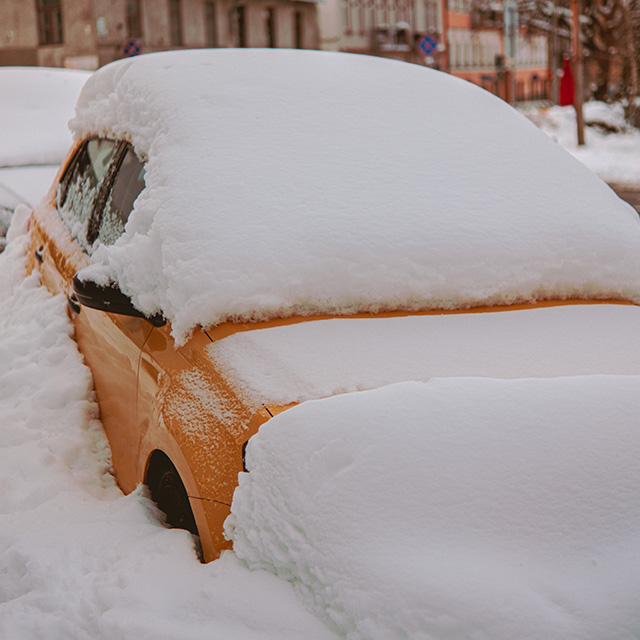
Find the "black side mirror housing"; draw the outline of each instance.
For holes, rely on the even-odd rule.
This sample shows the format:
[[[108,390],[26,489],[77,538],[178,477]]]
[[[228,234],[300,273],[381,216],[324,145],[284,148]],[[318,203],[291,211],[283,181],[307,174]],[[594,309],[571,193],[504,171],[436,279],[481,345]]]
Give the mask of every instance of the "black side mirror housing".
[[[116,283],[111,283],[107,285],[100,285],[88,280],[84,281],[80,280],[76,274],[73,278],[72,283],[73,291],[77,300],[81,305],[106,312],[129,316],[144,318],[157,327],[166,325],[166,320],[162,314],[155,314],[151,316],[147,316],[136,308],[129,297],[122,292]]]

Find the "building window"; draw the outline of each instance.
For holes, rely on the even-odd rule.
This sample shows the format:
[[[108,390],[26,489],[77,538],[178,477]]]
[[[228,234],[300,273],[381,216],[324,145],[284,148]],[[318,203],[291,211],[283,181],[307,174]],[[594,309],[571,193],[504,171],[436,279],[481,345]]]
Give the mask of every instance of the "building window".
[[[126,11],[127,33],[130,38],[138,38],[142,37],[141,13],[140,0],[127,0],[126,7]]]
[[[169,0],[170,35],[172,45],[177,46],[183,45],[182,25],[181,8],[181,4],[180,0]]]
[[[294,47],[297,49],[302,49],[304,44],[303,40],[304,30],[304,16],[302,12],[296,11],[294,17]]]
[[[267,39],[267,46],[270,48],[274,48],[277,46],[276,41],[276,17],[274,8],[267,8],[265,14],[265,18],[266,24],[265,24]]]
[[[37,4],[38,16],[39,42],[42,45],[48,45],[63,44],[62,18],[61,0],[38,0]]]
[[[204,3],[205,15],[205,22],[206,44],[209,47],[217,47],[218,45],[217,31],[216,14],[216,6],[214,1],[208,1]]]

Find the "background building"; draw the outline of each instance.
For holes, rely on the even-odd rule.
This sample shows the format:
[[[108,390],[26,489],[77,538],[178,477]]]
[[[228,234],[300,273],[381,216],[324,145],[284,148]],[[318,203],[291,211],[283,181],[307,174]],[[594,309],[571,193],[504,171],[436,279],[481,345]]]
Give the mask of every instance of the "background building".
[[[264,47],[320,48],[315,3],[297,0],[0,0],[0,65],[32,65],[94,69],[115,59],[135,53],[184,48],[241,46]]]
[[[319,5],[322,48],[370,54],[395,58],[438,68],[475,83],[509,101],[541,100],[549,98],[549,73],[548,34],[518,24],[518,8],[515,0],[327,0]]]

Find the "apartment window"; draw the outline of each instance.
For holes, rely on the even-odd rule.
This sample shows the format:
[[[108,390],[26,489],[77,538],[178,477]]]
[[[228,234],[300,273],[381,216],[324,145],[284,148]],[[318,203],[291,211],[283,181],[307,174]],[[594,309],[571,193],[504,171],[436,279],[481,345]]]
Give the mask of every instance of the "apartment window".
[[[127,0],[126,5],[126,13],[127,33],[130,38],[138,38],[142,37],[141,13],[140,0]]]
[[[177,46],[183,45],[183,35],[181,9],[181,4],[180,0],[169,0],[170,35],[172,45]]]
[[[204,3],[205,15],[205,22],[206,44],[209,47],[217,47],[218,45],[217,31],[216,14],[216,6],[214,1],[208,1]]]
[[[265,14],[265,24],[267,39],[267,46],[271,48],[275,48],[277,46],[276,41],[276,17],[274,8],[267,8]]]
[[[37,0],[39,39],[40,45],[48,45],[63,44],[62,16],[61,0]]]
[[[294,47],[298,49],[302,49],[303,47],[304,17],[303,12],[297,11],[294,15]]]

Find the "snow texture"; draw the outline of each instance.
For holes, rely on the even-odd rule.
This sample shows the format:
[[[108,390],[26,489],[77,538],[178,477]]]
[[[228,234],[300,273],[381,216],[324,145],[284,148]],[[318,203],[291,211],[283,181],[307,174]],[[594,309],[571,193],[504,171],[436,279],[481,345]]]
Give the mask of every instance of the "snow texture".
[[[0,141],[0,167],[27,165],[57,165],[63,160],[73,140],[66,123],[73,114],[74,106],[81,88],[91,74],[83,71],[47,68],[1,67],[0,72]]]
[[[640,437],[637,417],[640,413],[640,377],[591,376],[576,378],[513,380],[463,378],[403,383],[379,389],[308,402],[276,416],[251,439],[247,453],[248,473],[241,474],[227,526],[236,554],[252,568],[269,570],[292,582],[308,606],[342,637],[351,640],[427,639],[440,640],[567,640],[629,640],[640,630],[638,532],[640,528]]]
[[[585,133],[585,146],[577,146],[577,132],[575,111],[573,107],[563,107],[555,106],[544,109],[528,109],[523,112],[550,137],[601,178],[610,183],[636,188],[640,187],[640,131],[625,123],[623,109],[619,103],[611,105],[596,101],[584,103]]]
[[[412,380],[426,381],[435,377],[463,377],[476,376],[502,378],[551,377],[606,374],[631,375],[639,372],[640,346],[637,335],[640,324],[640,307],[628,305],[598,304],[565,306],[487,313],[467,313],[411,317],[320,320],[235,334],[208,347],[209,356],[256,402],[283,405]]]
[[[77,139],[94,133],[131,140],[140,156],[147,159],[146,188],[136,202],[123,236],[113,246],[100,248],[83,276],[103,282],[115,278],[144,312],[163,310],[179,342],[198,324],[206,326],[224,321],[319,313],[347,314],[359,310],[443,308],[565,297],[617,297],[640,300],[640,222],[633,209],[521,115],[494,96],[466,82],[426,68],[378,58],[326,52],[248,49],[159,53],[114,63],[96,72],[83,88],[71,126]]]

